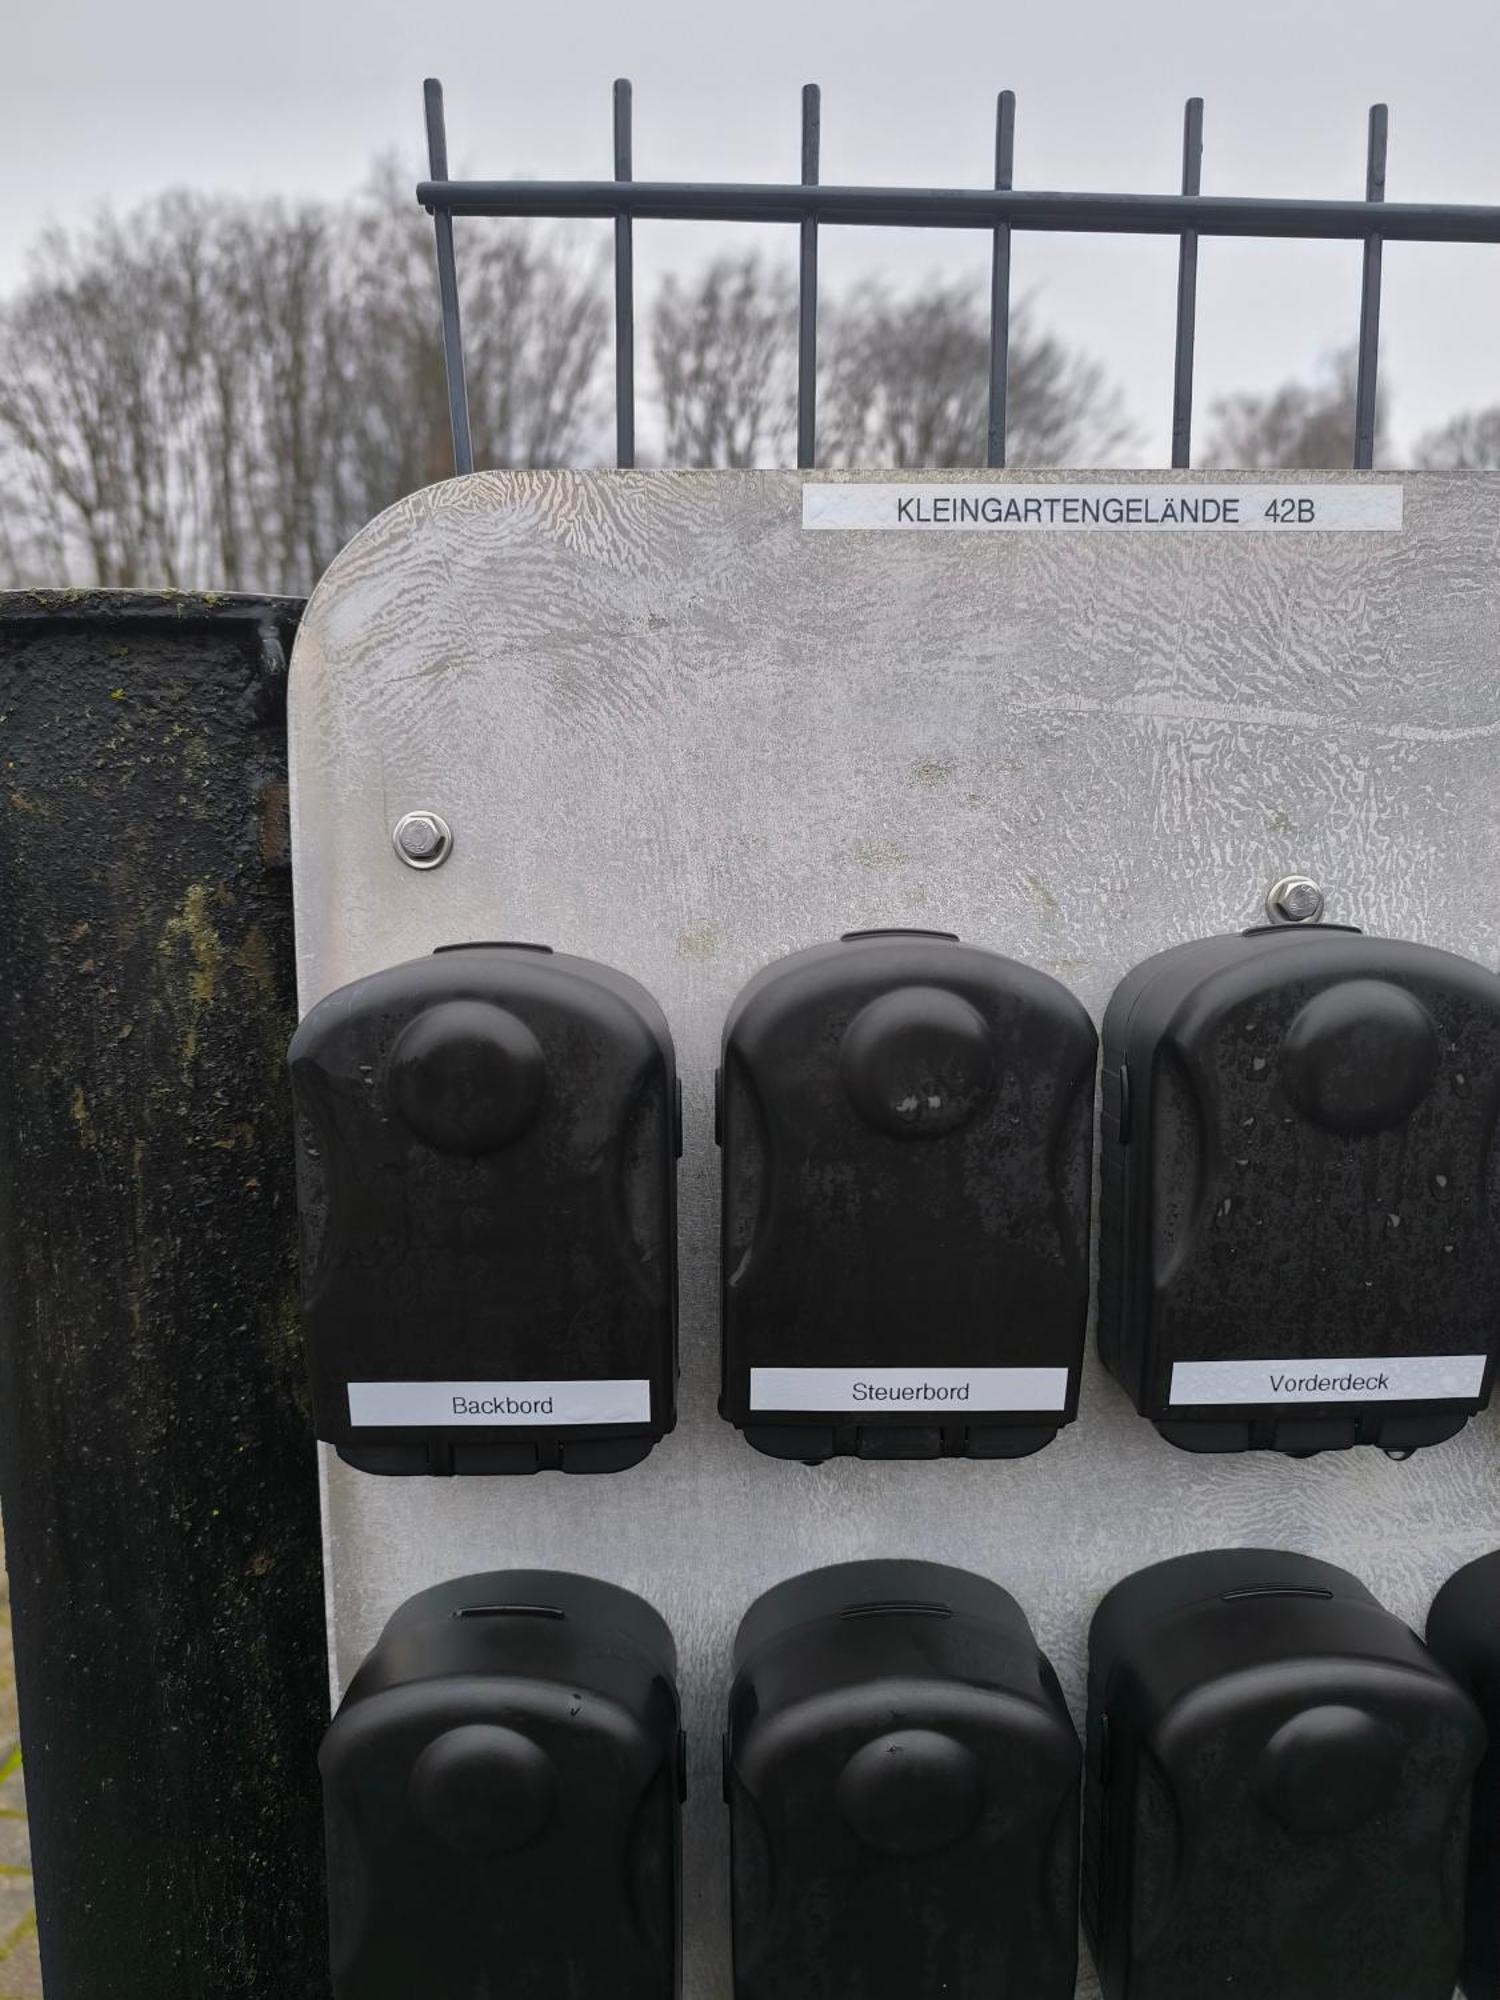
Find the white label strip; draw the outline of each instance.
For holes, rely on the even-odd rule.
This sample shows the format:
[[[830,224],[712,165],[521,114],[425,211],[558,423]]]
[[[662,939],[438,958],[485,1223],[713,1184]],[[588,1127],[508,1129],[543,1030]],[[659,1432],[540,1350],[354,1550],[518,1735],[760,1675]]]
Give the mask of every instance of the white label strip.
[[[645,1423],[651,1418],[650,1382],[645,1378],[585,1381],[505,1381],[351,1382],[348,1386],[350,1421],[354,1427],[515,1426]]]
[[[1404,525],[1404,488],[1394,484],[1150,484],[1110,482],[1067,484],[967,483],[963,484],[809,481],[802,485],[803,530],[856,530],[936,532],[1173,532],[1178,533],[1399,532]]]
[[[1180,1362],[1173,1366],[1170,1399],[1171,1406],[1251,1405],[1470,1399],[1480,1395],[1486,1366],[1485,1355],[1365,1357],[1338,1361],[1279,1360]]]
[[[975,1368],[877,1368],[755,1367],[750,1370],[750,1407],[756,1411],[804,1411],[863,1414],[900,1410],[910,1412],[1062,1411],[1066,1405],[1069,1372],[1064,1368],[1028,1367]]]

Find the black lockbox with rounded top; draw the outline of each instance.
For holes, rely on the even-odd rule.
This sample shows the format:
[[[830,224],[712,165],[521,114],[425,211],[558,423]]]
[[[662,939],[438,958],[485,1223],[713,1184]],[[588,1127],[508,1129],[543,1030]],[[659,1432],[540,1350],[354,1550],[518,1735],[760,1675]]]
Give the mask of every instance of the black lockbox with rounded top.
[[[1439,949],[1328,926],[1265,929],[1178,946],[1137,966],[1113,995],[1103,1025],[1099,1336],[1101,1358],[1170,1443],[1198,1452],[1274,1448],[1297,1454],[1366,1443],[1401,1453],[1451,1437],[1489,1399],[1500,1327],[1500,1165],[1494,1143],[1500,1104],[1500,979],[1482,966]]]
[[[1075,1415],[1088,1297],[1095,1028],[1078,999],[1047,975],[944,933],[866,932],[786,957],[763,970],[739,994],[725,1024],[719,1090],[723,1183],[721,1412],[762,1452],[812,1462],[847,1453],[872,1458],[1011,1457],[1039,1450]]]
[[[1465,1846],[1472,1780],[1485,1738],[1475,1706],[1410,1631],[1344,1570],[1300,1555],[1243,1548],[1171,1559],[1125,1580],[1105,1597],[1091,1625],[1083,1909],[1105,2000],[1198,2000],[1229,1993],[1239,2000],[1451,2000],[1462,1944]]]
[[[731,1810],[734,1961],[736,2000],[939,2000],[939,1996],[1017,1995],[1029,2000],[1071,2000],[1076,1976],[1080,1747],[1057,1681],[1017,1603],[998,1586],[962,1570],[920,1561],[867,1561],[818,1570],[776,1586],[753,1605],[739,1628],[725,1752],[725,1786]]]
[[[1500,1551],[1466,1565],[1443,1586],[1430,1609],[1426,1638],[1431,1651],[1475,1701],[1488,1727],[1488,1748],[1476,1779],[1471,1826],[1465,1948],[1461,1985],[1468,2000],[1500,2000]]]
[[[331,1955],[335,2000],[472,2000],[479,1993],[529,2000],[673,2000],[680,1987],[679,1907],[680,1819],[684,1764],[671,1634],[651,1606],[619,1587],[563,1573],[515,1571],[460,1579],[423,1592],[397,1610],[344,1696],[321,1749],[328,1851]]]
[[[616,970],[535,946],[455,946],[359,980],[326,996],[303,1018],[289,1050],[297,1112],[304,1307],[317,1431],[353,1466],[384,1473],[610,1472],[639,1462],[676,1420],[676,1157],[680,1149],[680,1111],[672,1042],[662,1010],[639,984]]]

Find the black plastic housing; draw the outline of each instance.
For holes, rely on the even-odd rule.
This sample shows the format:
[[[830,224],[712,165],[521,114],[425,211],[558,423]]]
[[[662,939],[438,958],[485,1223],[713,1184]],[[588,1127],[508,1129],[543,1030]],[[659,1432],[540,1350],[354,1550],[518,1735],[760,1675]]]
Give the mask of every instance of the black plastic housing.
[[[942,933],[878,931],[799,952],[764,969],[739,994],[725,1023],[720,1089],[723,1190],[721,1411],[761,1452],[814,1463],[840,1453],[875,1458],[1012,1457],[1041,1449],[1076,1412],[1088,1296],[1095,1029],[1079,1001],[1052,977]]]
[[[1427,1624],[1427,1642],[1434,1655],[1476,1702],[1488,1730],[1488,1747],[1475,1784],[1471,1828],[1464,1960],[1460,1984],[1469,2000],[1500,2000],[1500,1551],[1466,1565],[1445,1584],[1434,1601]]]
[[[348,1688],[320,1751],[328,1844],[331,1959],[335,2000],[470,2000],[479,1993],[574,2000],[673,2000],[679,1989],[680,1808],[684,1768],[672,1636],[650,1605],[618,1587],[563,1573],[515,1571],[460,1579],[423,1592],[399,1608]]]
[[[1201,2000],[1214,1993],[1246,2000],[1451,2000],[1462,1948],[1464,1856],[1472,1779],[1484,1745],[1484,1727],[1473,1704],[1412,1634],[1345,1571],[1299,1554],[1232,1549],[1174,1559],[1131,1576],[1105,1597],[1091,1626],[1083,1909],[1105,2000]]]
[[[1500,1100],[1500,980],[1482,966],[1432,947],[1321,926],[1261,930],[1178,946],[1135,967],[1112,996],[1103,1025],[1099,1337],[1101,1359],[1172,1444],[1199,1452],[1270,1448],[1298,1454],[1367,1443],[1401,1453],[1451,1437],[1490,1397],[1500,1325],[1500,1173],[1494,1143]]]
[[[642,987],[619,971],[532,945],[456,946],[362,979],[325,997],[302,1020],[289,1051],[298,1118],[303,1297],[317,1434],[362,1470],[385,1473],[503,1473],[618,1470],[641,1460],[676,1421],[676,1157],[680,1149],[680,1109],[672,1043],[663,1013]]]
[[[731,1809],[735,1992],[738,2000],[934,2000],[959,1995],[1071,2000],[1076,1976],[1080,1747],[1054,1674],[1015,1601],[995,1585],[958,1569],[923,1562],[878,1560],[825,1568],[781,1584],[755,1602],[738,1631],[726,1748],[726,1795]]]

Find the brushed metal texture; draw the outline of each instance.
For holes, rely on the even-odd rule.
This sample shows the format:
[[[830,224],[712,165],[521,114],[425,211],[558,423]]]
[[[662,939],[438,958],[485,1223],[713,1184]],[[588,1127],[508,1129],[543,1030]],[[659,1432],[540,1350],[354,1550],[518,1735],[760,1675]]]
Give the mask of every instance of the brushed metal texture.
[[[686,2000],[728,2000],[728,1862],[718,1751],[735,1622],[758,1591],[806,1567],[865,1556],[923,1556],[979,1569],[1020,1597],[1080,1719],[1088,1619],[1107,1586],[1151,1560],[1208,1546],[1273,1543],[1345,1564],[1414,1625],[1449,1572],[1500,1542],[1500,1416],[1403,1465],[1378,1455],[1186,1457],[1164,1444],[1090,1358],[1079,1421],[1037,1458],[1011,1463],[835,1463],[811,1470],[758,1457],[716,1416],[716,1175],[711,1086],[722,1015],[742,982],[771,957],[857,928],[901,923],[949,929],[1055,972],[1098,1014],[1127,967],[1175,941],[1261,921],[1267,887],[1296,871],[1325,887],[1331,919],[1450,946],[1494,966],[1500,954],[1500,476],[1408,474],[1402,534],[803,533],[797,473],[481,473],[420,492],[371,524],[333,564],[305,614],[292,667],[292,795],[301,1001],[447,941],[526,938],[612,962],[647,984],[669,1013],[687,1091],[681,1180],[682,1413],[677,1431],[636,1471],[599,1479],[384,1481],[325,1466],[333,1671],[345,1678],[405,1595],[463,1571],[538,1564],[580,1569],[645,1593],[676,1631],[691,1747],[686,1876]],[[439,812],[455,835],[447,865],[424,875],[401,866],[390,829],[410,810]]]

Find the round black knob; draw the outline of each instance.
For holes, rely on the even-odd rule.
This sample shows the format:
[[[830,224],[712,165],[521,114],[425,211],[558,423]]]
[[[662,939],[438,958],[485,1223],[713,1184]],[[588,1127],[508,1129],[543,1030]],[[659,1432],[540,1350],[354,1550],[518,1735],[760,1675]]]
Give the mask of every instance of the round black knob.
[[[849,1758],[836,1782],[838,1810],[859,1837],[869,1845],[888,1854],[911,1855],[946,1847],[968,1832],[980,1813],[984,1794],[976,1761],[966,1746],[942,1732],[912,1728],[886,1734],[864,1745]]]
[[[545,1092],[546,1062],[532,1029],[508,1010],[486,1001],[467,999],[442,1002],[423,1011],[402,1032],[389,1059],[388,1090],[395,1112],[418,1137],[440,1152],[474,1156],[498,1150],[521,1136],[535,1120]]]
[[[1283,1044],[1283,1079],[1289,1096],[1306,1118],[1327,1130],[1349,1136],[1368,1136],[1404,1122],[1427,1094],[1436,1074],[1440,1054],[1437,1030],[1424,1005],[1405,989],[1385,981],[1356,978],[1328,987],[1307,1002],[1294,1019]]]
[[[936,1138],[952,1132],[968,1121],[985,1101],[993,1085],[995,1065],[993,1037],[982,1015],[962,996],[938,987],[920,985],[898,988],[864,1005],[843,1035],[839,1061],[843,1086],[860,1115],[875,1128],[897,1138]]]
[[[1292,1717],[1275,1732],[1260,1756],[1255,1789],[1269,1812],[1291,1831],[1312,1834],[1343,1833],[1358,1828],[1388,1804],[1400,1778],[1403,1755],[1402,1739],[1387,1723],[1359,1708],[1333,1704],[1312,1707]]]
[[[551,1822],[557,1803],[557,1774],[551,1759],[536,1744],[515,1731],[498,1725],[471,1724],[452,1729],[432,1741],[417,1759],[408,1786],[412,1808],[431,1833],[461,1854],[478,1856],[516,1851],[533,1843]]]

